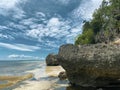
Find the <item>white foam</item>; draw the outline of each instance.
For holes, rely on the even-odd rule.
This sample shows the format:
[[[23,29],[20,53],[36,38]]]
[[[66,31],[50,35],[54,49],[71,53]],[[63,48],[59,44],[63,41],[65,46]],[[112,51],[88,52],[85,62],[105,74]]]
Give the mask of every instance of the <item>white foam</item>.
[[[34,78],[37,80],[39,80],[41,78],[51,76],[57,77],[58,75],[61,71],[66,71],[60,66],[46,66],[48,67],[43,66],[42,68],[38,68],[33,70],[27,71],[27,73],[33,73],[34,74]]]
[[[55,85],[56,80],[50,80],[50,81],[46,79],[41,79],[43,80],[39,79],[45,77],[53,76],[57,77],[59,73],[60,72],[65,70],[60,66],[49,66],[51,67],[42,66],[42,68],[37,68],[33,70],[27,71],[27,73],[33,73],[34,74],[34,78],[38,80],[34,81],[29,81],[31,80],[24,81],[26,84],[20,86],[12,90],[52,90],[51,87],[55,87],[52,85]],[[62,86],[64,86],[63,84]]]
[[[39,78],[47,77],[46,73],[45,72],[45,67],[41,67],[43,68],[38,68],[33,70],[27,71],[25,72],[29,73],[33,73],[34,74],[34,78],[37,80],[41,79]]]

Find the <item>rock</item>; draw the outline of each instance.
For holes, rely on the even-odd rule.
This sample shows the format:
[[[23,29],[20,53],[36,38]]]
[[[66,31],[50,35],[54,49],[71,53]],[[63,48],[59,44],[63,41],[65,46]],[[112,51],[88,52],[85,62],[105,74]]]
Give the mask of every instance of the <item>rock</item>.
[[[107,87],[105,86],[120,84],[120,80],[119,82],[120,76],[120,46],[112,44],[102,44],[86,45],[74,46],[76,45],[67,44],[69,45],[64,45],[60,47],[58,55],[58,59],[60,64],[66,71],[68,79],[72,85],[76,85],[86,87],[92,86],[93,87]]]
[[[63,72],[60,72],[58,76],[60,79],[60,80],[64,80],[67,79],[67,76],[65,71],[61,71]]]
[[[46,58],[46,62],[47,66],[55,66],[59,65],[59,63],[57,59],[57,55],[53,54],[49,54]]]

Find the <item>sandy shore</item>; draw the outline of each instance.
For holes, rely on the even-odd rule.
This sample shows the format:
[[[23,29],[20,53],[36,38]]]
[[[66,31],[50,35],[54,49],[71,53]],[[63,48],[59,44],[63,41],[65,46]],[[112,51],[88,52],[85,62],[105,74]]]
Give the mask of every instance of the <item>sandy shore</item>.
[[[27,84],[25,85],[23,85],[17,88],[16,88],[12,90],[52,90],[50,89],[53,83],[52,83],[49,81],[40,81],[38,82],[34,81],[28,82],[26,81]]]
[[[56,81],[52,80],[54,81],[41,80],[43,81],[25,81],[26,84],[18,87],[15,89],[12,90],[54,90],[52,88],[55,84]],[[41,75],[45,75],[43,76],[39,76],[40,78],[43,77],[57,77],[60,72],[65,70],[60,66],[47,66],[44,71],[45,72],[38,72],[43,74],[39,74]]]
[[[63,71],[66,71],[60,66],[47,66],[45,72],[48,76],[58,77],[59,73]]]
[[[0,80],[1,82],[4,81],[2,82],[6,81],[6,83],[0,84],[0,89],[4,88],[15,85],[16,84],[21,81],[23,81],[29,79],[33,77],[33,74],[26,74],[28,75],[18,76],[0,76]]]

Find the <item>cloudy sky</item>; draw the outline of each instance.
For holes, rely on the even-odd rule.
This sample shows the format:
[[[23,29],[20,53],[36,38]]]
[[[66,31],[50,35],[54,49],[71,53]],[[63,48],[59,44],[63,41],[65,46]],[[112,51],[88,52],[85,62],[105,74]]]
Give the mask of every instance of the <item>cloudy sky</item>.
[[[57,53],[60,45],[68,43],[74,43],[75,37],[82,32],[82,25],[84,20],[90,20],[95,9],[97,9],[101,3],[102,0],[0,0],[0,60],[6,60],[33,59],[43,59],[50,53]]]

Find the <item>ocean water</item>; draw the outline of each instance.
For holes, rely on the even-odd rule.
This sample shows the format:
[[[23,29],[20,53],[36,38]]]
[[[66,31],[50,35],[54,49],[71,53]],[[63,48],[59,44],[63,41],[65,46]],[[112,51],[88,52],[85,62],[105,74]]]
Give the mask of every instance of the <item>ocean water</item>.
[[[0,61],[0,77],[3,76],[13,76],[13,77],[17,76],[21,76],[32,73],[34,75],[33,78],[27,80],[21,81],[11,86],[0,89],[1,90],[66,90],[67,85],[68,87],[68,81],[66,80],[64,81],[60,81],[57,76],[59,70],[63,70],[59,67],[46,67],[45,61],[24,61],[20,60],[22,61]],[[0,85],[6,83],[6,81],[0,81]]]
[[[44,61],[24,61],[20,60],[22,61],[0,61],[0,76],[5,75],[21,75],[26,74],[27,71],[36,69],[37,68],[42,68],[44,65],[45,64]]]

